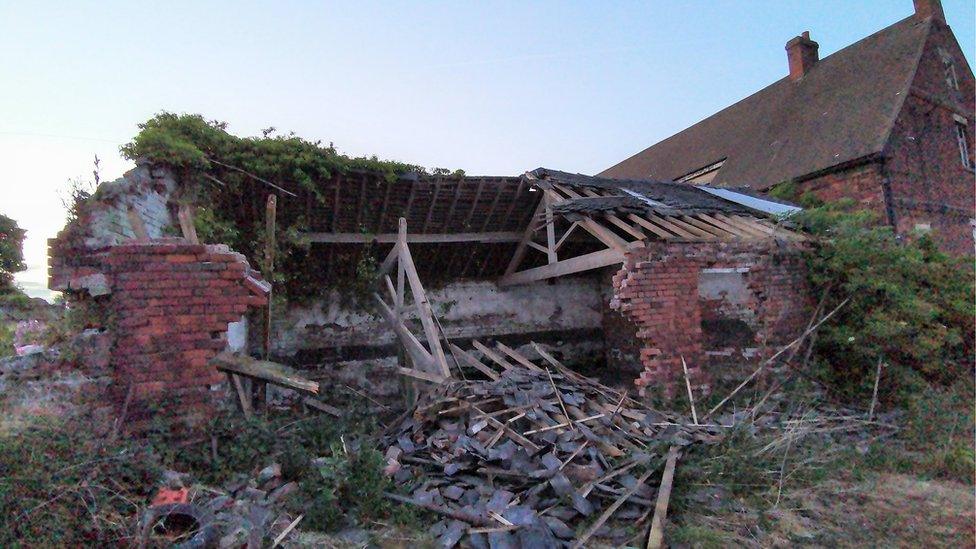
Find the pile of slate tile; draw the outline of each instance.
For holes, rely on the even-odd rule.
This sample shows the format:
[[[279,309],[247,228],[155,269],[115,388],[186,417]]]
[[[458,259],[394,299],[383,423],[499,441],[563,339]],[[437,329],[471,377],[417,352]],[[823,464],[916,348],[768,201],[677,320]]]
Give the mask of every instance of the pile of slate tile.
[[[593,533],[608,544],[620,544],[634,534],[633,524],[646,522],[652,511],[660,474],[652,473],[644,484],[638,479],[660,469],[669,447],[718,442],[724,430],[720,425],[693,425],[690,419],[653,411],[623,394],[563,367],[547,368],[514,365],[501,372],[496,380],[450,382],[432,388],[408,415],[388,430],[385,440],[387,470],[404,496],[390,494],[392,498],[431,510],[444,518],[431,529],[441,545],[451,547],[463,539],[472,547],[550,547],[568,545],[579,536],[579,529],[600,521],[611,506],[618,506]]]

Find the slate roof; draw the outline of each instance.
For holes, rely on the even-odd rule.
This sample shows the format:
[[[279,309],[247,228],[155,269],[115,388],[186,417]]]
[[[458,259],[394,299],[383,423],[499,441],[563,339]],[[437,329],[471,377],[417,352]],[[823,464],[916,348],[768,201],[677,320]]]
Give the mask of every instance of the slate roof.
[[[794,82],[786,77],[729,107],[598,174],[606,177],[676,179],[726,158],[711,185],[766,189],[778,183],[881,152],[909,89],[933,21],[910,16],[817,62],[801,80]]]
[[[529,173],[540,181],[572,187],[588,187],[615,191],[619,196],[600,198],[585,198],[563,205],[563,213],[604,211],[616,208],[633,211],[638,210],[666,215],[672,215],[702,213],[719,213],[756,215],[757,211],[713,195],[695,186],[677,182],[609,178],[576,174],[543,168],[539,168]],[[657,204],[650,204],[625,191],[631,191]]]

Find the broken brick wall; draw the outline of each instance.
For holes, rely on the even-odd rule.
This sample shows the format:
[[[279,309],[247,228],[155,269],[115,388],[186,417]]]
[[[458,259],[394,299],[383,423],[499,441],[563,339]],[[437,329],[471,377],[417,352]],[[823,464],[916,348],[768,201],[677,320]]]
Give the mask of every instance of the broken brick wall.
[[[797,246],[770,242],[728,242],[706,243],[649,242],[645,248],[629,251],[624,266],[613,277],[614,296],[610,305],[634,325],[640,346],[639,358],[642,371],[636,382],[643,394],[648,387],[654,387],[671,396],[682,377],[682,357],[686,363],[693,383],[707,391],[713,378],[720,373],[709,356],[716,346],[740,350],[736,361],[764,356],[763,350],[786,341],[801,331],[808,319],[809,303],[804,266]],[[739,328],[739,338],[746,341],[730,341],[728,331],[734,325]],[[725,281],[708,280],[722,274]]]
[[[111,382],[104,396],[119,411],[128,400],[126,427],[136,431],[151,427],[158,419],[169,425],[197,426],[213,414],[215,402],[214,390],[223,378],[208,361],[227,346],[228,324],[241,320],[249,306],[266,306],[269,286],[252,272],[243,256],[222,245],[193,244],[181,238],[160,238],[151,240],[131,240],[123,244],[93,249],[67,239],[52,241],[50,249],[51,288],[69,289],[69,296],[96,300],[107,312],[110,319],[106,332],[113,339],[110,354]]]

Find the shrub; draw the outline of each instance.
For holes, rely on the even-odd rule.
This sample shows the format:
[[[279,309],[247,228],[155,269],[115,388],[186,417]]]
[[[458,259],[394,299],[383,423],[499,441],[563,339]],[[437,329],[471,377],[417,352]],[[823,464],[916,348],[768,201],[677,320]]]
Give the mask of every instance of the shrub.
[[[973,259],[952,257],[939,251],[933,241],[925,235],[896,236],[890,227],[878,224],[874,215],[868,212],[850,212],[848,202],[807,209],[795,219],[820,239],[807,258],[812,288],[822,288],[825,294],[825,311],[831,310],[847,297],[851,299],[830,322],[820,327],[817,340],[817,354],[828,363],[833,376],[840,386],[850,392],[869,390],[879,358],[888,364],[906,366],[919,372],[928,380],[946,384],[964,376],[971,377],[974,321]]]
[[[22,248],[26,232],[18,226],[14,220],[0,213],[0,294],[8,293],[14,290],[13,281],[13,274],[26,269]]]

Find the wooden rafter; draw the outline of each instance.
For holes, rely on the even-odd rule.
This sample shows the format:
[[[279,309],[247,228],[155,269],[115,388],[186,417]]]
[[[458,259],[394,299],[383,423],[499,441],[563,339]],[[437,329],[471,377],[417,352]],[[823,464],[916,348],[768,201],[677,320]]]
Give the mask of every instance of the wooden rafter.
[[[392,309],[378,294],[374,295],[381,313],[394,331],[421,374],[411,376],[429,381],[442,380],[451,376],[450,370],[441,343],[442,332],[435,320],[425,291],[417,273],[407,241],[407,232],[406,219],[401,217],[399,221],[399,238],[388,256],[379,269],[379,276],[385,282],[394,302]],[[405,300],[405,285],[409,286],[417,313],[421,323],[427,344],[426,349],[420,342],[405,326],[402,316]],[[398,279],[395,287],[387,273],[392,269],[394,264],[398,267]]]

